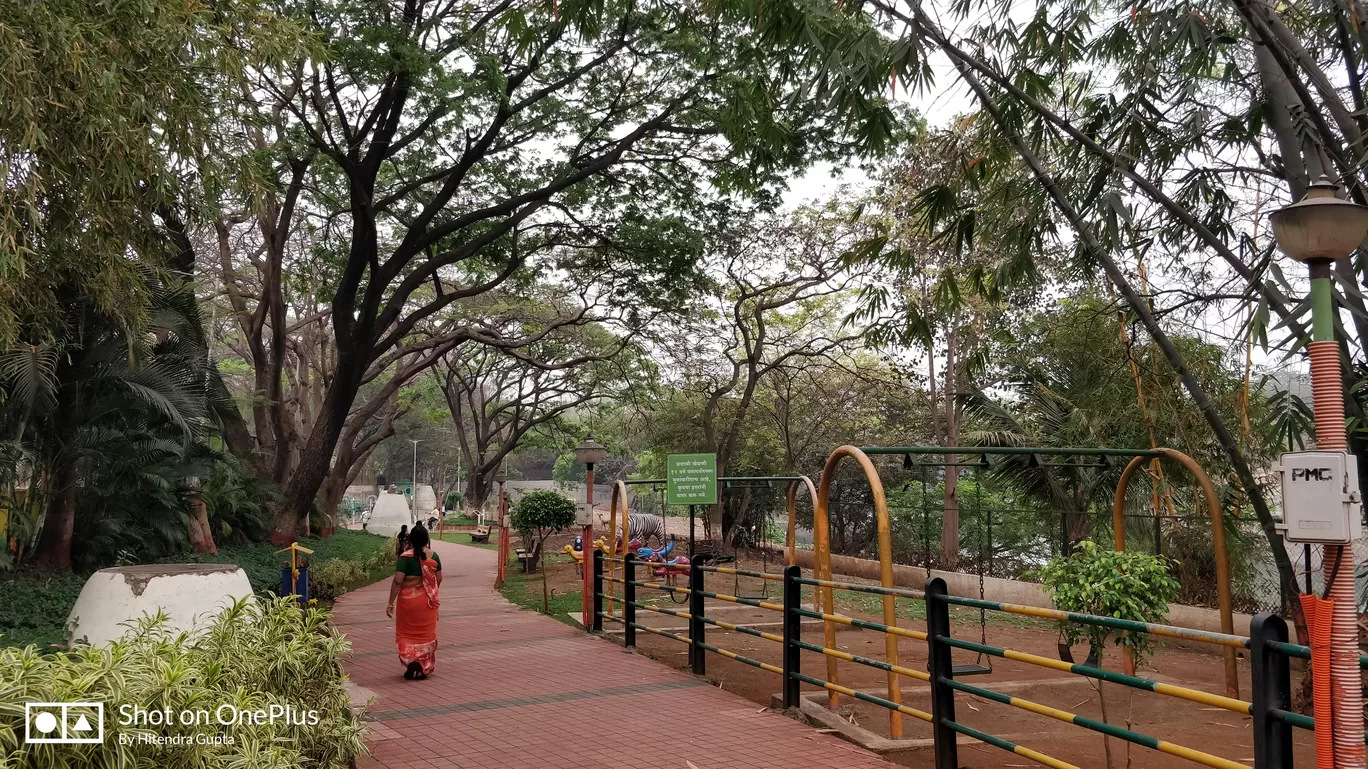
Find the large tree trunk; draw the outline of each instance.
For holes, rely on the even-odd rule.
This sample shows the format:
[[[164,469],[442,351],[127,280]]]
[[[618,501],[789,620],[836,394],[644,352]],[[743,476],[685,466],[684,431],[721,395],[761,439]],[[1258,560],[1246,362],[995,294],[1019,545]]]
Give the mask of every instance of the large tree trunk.
[[[197,552],[217,553],[216,543],[214,541],[205,503],[197,497],[191,497],[188,503],[190,507],[189,534],[192,548]]]
[[[325,523],[320,535],[326,537],[333,535],[337,530],[340,518],[340,504],[345,493],[347,472],[345,468],[334,467],[322,486],[322,492],[323,510]]]
[[[222,437],[230,453],[244,461],[252,472],[262,478],[267,477],[259,454],[256,449],[256,443],[244,419],[215,364],[209,367],[211,398],[221,403],[221,407],[215,410],[220,426]]]
[[[40,567],[70,571],[72,567],[71,552],[73,538],[77,488],[77,475],[75,463],[68,463],[53,474],[55,481],[53,492],[49,499],[48,508],[39,542],[35,550],[33,561]]]
[[[462,510],[468,508],[483,509],[486,502],[491,492],[491,486],[484,473],[477,469],[469,474],[462,503]]]
[[[286,489],[286,500],[278,515],[272,538],[273,543],[279,545],[289,544],[308,533],[308,519],[315,499],[330,471],[332,458],[359,387],[361,366],[353,360],[351,355],[339,355],[337,374],[328,390],[322,409],[300,454],[299,464]]]

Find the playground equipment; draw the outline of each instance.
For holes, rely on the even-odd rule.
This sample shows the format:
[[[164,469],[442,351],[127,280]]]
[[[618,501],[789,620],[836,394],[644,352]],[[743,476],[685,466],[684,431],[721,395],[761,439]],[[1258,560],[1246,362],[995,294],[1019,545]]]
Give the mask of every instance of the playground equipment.
[[[820,480],[815,510],[820,511],[823,524],[827,525],[831,485],[841,458],[850,457],[858,463],[870,487],[876,519],[880,566],[880,585],[889,591],[894,588],[891,532],[886,495],[871,455],[903,455],[911,466],[914,457],[929,455],[952,455],[963,456],[1010,455],[1025,456],[1042,465],[1049,456],[1080,457],[1131,457],[1133,467],[1139,467],[1137,459],[1168,458],[1177,460],[1196,477],[1207,496],[1216,552],[1222,626],[1227,635],[1233,635],[1233,617],[1230,597],[1229,574],[1221,511],[1210,480],[1194,460],[1172,449],[1051,448],[1043,447],[952,447],[930,446],[858,447],[846,445],[838,448],[828,457]],[[891,632],[886,638],[885,662],[888,666],[888,700],[896,706],[901,706],[896,635]],[[1225,654],[1227,691],[1231,697],[1239,696],[1234,648],[1227,648]],[[884,625],[893,628],[896,624],[894,593],[885,592],[882,600]],[[889,733],[895,740],[902,736],[902,711],[895,707],[889,713]],[[1124,533],[1124,506],[1127,484],[1118,485],[1115,507],[1122,514],[1120,530]],[[960,675],[988,673],[992,667],[976,663],[971,667],[961,667]],[[980,645],[986,647],[986,616],[980,611]],[[840,690],[826,687],[829,693],[829,706],[836,707]],[[834,664],[829,671],[830,683],[836,683]],[[1118,549],[1125,547],[1123,533],[1117,540]],[[1127,673],[1134,673],[1133,663],[1127,658]],[[957,462],[940,464],[965,466]],[[980,572],[980,587],[982,591],[983,576]]]
[[[978,472],[992,467],[988,457],[1023,457],[1039,466],[1082,467],[1107,467],[1108,458],[1128,457],[1129,461],[1121,474],[1113,500],[1113,530],[1115,550],[1125,550],[1127,493],[1137,470],[1147,462],[1157,459],[1169,459],[1179,464],[1190,473],[1202,491],[1208,517],[1211,523],[1222,633],[1234,635],[1233,604],[1231,595],[1230,574],[1223,515],[1214,485],[1201,466],[1188,455],[1170,448],[1138,449],[1066,447],[1062,448],[1018,446],[1006,447],[987,447],[894,446],[853,449],[868,455],[903,455],[906,467],[971,467]],[[1235,650],[1227,647],[1224,651],[1225,676],[1228,696],[1238,697],[1239,689]],[[979,460],[971,462],[952,462],[928,460],[926,456],[978,456]],[[978,566],[980,601],[983,597],[985,558],[980,558]],[[980,610],[980,642],[986,644],[985,615]],[[1093,464],[1068,463],[1070,459],[1092,458]],[[1126,673],[1135,673],[1133,662],[1126,657]],[[882,566],[886,555],[880,540],[880,560]],[[1065,649],[1061,645],[1061,657],[1069,661]],[[929,551],[927,555],[927,577],[930,578]],[[1062,539],[1066,555],[1068,537]],[[1050,462],[1051,458],[1063,458],[1063,462]],[[990,672],[990,666],[974,672]],[[923,472],[923,488],[926,488],[926,476]],[[981,509],[981,499],[975,503]],[[877,480],[876,472],[871,481]]]
[[[785,565],[792,565],[796,559],[796,505],[799,492],[806,489],[809,499],[816,500],[816,490],[810,478],[803,476],[733,476],[718,478],[724,487],[730,489],[745,483],[765,483],[787,482],[787,520],[785,550]],[[619,536],[605,554],[619,558],[626,552],[635,552],[635,547],[630,545],[624,550],[617,548],[629,539],[628,514],[628,486],[646,485],[652,488],[663,488],[666,481],[662,479],[630,479],[616,481],[613,485],[610,506],[609,530],[620,530]],[[814,551],[818,557],[818,568],[825,577],[830,578],[829,545],[829,529],[823,512],[819,518],[814,504]],[[690,554],[694,553],[694,516],[691,508],[690,523]],[[739,577],[747,574],[737,574],[735,569],[722,568],[719,572],[733,575],[735,588],[739,586]],[[768,573],[769,546],[760,548],[765,562],[763,570]],[[609,576],[615,575],[617,561],[609,558]],[[824,599],[819,591],[814,597],[814,606],[820,605]],[[608,610],[611,617],[614,609],[611,601]]]
[[[290,595],[295,596],[297,601],[302,604],[307,604],[309,600],[309,563],[302,559],[300,555],[312,555],[314,551],[301,545],[297,542],[293,542],[287,548],[277,551],[276,554],[290,552],[290,563],[282,568],[282,596]]]
[[[621,559],[595,552],[593,563],[593,629],[600,630],[605,619],[623,624],[626,646],[635,646],[638,630],[687,644],[693,673],[705,674],[707,652],[779,675],[785,707],[818,707],[804,701],[798,686],[803,683],[826,690],[830,706],[843,694],[890,711],[890,736],[901,736],[901,716],[909,715],[930,725],[937,769],[958,768],[957,736],[966,736],[1057,769],[1078,769],[1072,764],[956,721],[955,694],[961,693],[1040,715],[1209,767],[1236,769],[1247,764],[1055,708],[958,680],[967,675],[989,672],[994,657],[1180,699],[1203,706],[1252,716],[1253,766],[1257,769],[1292,768],[1292,728],[1315,730],[1315,720],[1291,711],[1290,658],[1311,659],[1311,648],[1289,643],[1286,622],[1267,612],[1253,618],[1249,637],[1067,612],[966,596],[949,596],[944,579],[928,579],[923,590],[893,587],[891,532],[885,494],[871,454],[933,455],[951,453],[983,457],[990,454],[1018,454],[1042,463],[1044,457],[1131,457],[1116,491],[1113,507],[1117,549],[1125,548],[1124,503],[1135,469],[1157,457],[1179,462],[1198,480],[1211,518],[1220,584],[1223,629],[1232,627],[1221,511],[1209,478],[1191,458],[1173,450],[911,447],[841,447],[832,453],[824,468],[814,506],[815,574],[805,578],[797,565],[789,565],[782,575],[690,563],[687,587],[639,578],[640,568],[659,568],[629,552]],[[988,645],[984,636],[987,611],[1102,627],[1122,633],[1141,633],[1221,648],[1226,654],[1226,696],[1138,676],[1130,666],[1123,673]],[[878,533],[881,585],[834,582],[830,577],[828,518],[830,490],[838,463],[847,456],[857,461],[870,486]],[[705,598],[782,613],[783,633],[777,634],[705,616]],[[766,663],[708,643],[705,631],[707,625],[781,644],[782,666]],[[704,577],[710,572],[783,582],[782,604],[707,590]],[[881,632],[887,640],[885,660],[864,657],[838,649],[831,634],[835,624]],[[883,670],[889,675],[888,691],[880,694],[858,691],[836,682],[837,660]],[[883,623],[835,613],[830,596],[837,589],[881,596]],[[979,641],[953,638],[949,615],[952,605],[980,611]],[[928,619],[926,633],[896,626],[894,599],[921,601]],[[923,671],[898,664],[897,640],[915,639],[928,644],[929,668]],[[1252,684],[1251,700],[1241,700],[1229,663],[1239,649],[1248,649]],[[901,704],[900,677],[930,685],[930,712]],[[637,622],[641,610],[688,620],[688,634],[676,633]],[[658,590],[690,602],[687,612],[641,603],[637,590]],[[801,651],[823,654],[827,664],[826,680],[802,673]],[[822,646],[802,640],[801,623],[805,617],[822,621],[827,634]],[[953,665],[951,654],[956,649],[977,654],[984,672]],[[803,587],[811,588],[825,606],[809,610],[800,605]],[[604,570],[614,562],[623,566],[621,580]],[[613,584],[624,586],[621,600],[613,596]],[[614,603],[621,605],[621,618],[612,616]],[[1359,668],[1368,668],[1368,656],[1360,656]],[[1223,743],[1210,749],[1232,749]]]
[[[655,577],[664,577],[664,584],[669,587],[678,587],[678,576],[690,573],[691,559],[686,555],[680,555],[673,558],[669,558],[675,547],[675,542],[672,538],[664,547],[658,550],[643,547],[635,551],[636,557],[651,570]],[[677,603],[683,603],[688,600],[687,594],[683,594],[676,591],[667,591],[670,598]]]
[[[889,727],[890,736],[897,740],[902,734],[900,678],[910,676],[898,662],[897,637],[924,637],[896,627],[895,596],[904,595],[894,587],[891,532],[887,501],[882,482],[870,455],[903,455],[907,457],[952,454],[982,457],[974,466],[982,466],[985,455],[1024,455],[1032,461],[1046,463],[1045,457],[1128,457],[1138,469],[1138,459],[1168,458],[1179,462],[1192,473],[1207,496],[1208,511],[1211,516],[1218,572],[1222,625],[1223,631],[1234,631],[1222,516],[1210,482],[1195,461],[1169,448],[1153,450],[1021,447],[955,447],[921,446],[856,448],[842,445],[827,458],[815,497],[814,522],[816,580],[814,599],[820,606],[812,616],[823,620],[827,648],[834,648],[835,623],[869,628],[871,623],[838,619],[833,610],[832,589],[856,588],[831,581],[829,521],[830,488],[841,460],[848,457],[857,462],[870,488],[877,528],[881,589],[875,590],[863,585],[862,590],[882,595],[883,623],[877,627],[886,633],[885,659],[878,666],[888,673],[887,702],[891,703]],[[837,682],[839,654],[826,654],[828,705],[835,708],[844,689]],[[986,674],[992,672],[990,653],[977,649],[978,659],[973,665],[952,666],[951,675]],[[986,558],[980,558],[979,571],[980,590],[979,647],[987,648],[986,613],[991,607],[984,599],[982,590]],[[764,579],[778,579],[778,575],[694,563],[705,571]],[[1229,697],[1238,697],[1238,684],[1234,670],[1234,647],[1226,646],[1226,680]],[[718,594],[706,593],[708,597],[771,608],[777,605],[732,594],[720,599]],[[1129,477],[1117,490],[1115,508],[1123,514]],[[616,516],[620,499],[625,503],[625,483],[615,487],[611,515]],[[796,560],[792,534],[787,541],[789,562]],[[612,620],[612,594],[613,574],[609,572],[609,616]],[[1116,529],[1122,533],[1117,541],[1118,548],[1124,547],[1124,520]],[[790,487],[790,520],[796,488]],[[1127,675],[1135,672],[1127,659]],[[924,460],[923,464],[944,464]]]
[[[584,558],[583,549],[583,537],[576,535],[572,544],[567,544],[562,548],[562,552],[571,555],[577,563],[582,563]],[[600,537],[594,542],[594,547],[597,548],[607,546],[604,538]]]
[[[657,561],[662,560],[668,556],[675,548],[675,540],[670,539],[664,547],[658,550],[646,547],[640,547],[635,550],[637,557],[644,561]]]
[[[583,537],[577,535],[574,539],[572,544],[568,544],[562,547],[562,552],[572,556],[576,563],[583,568],[584,561],[583,542]],[[610,548],[606,541],[605,537],[598,537],[593,544],[593,550],[608,553]]]
[[[1248,764],[1207,751],[1236,751],[1242,757],[1250,755],[1250,748],[1222,741],[1199,750],[1034,701],[959,681],[950,654],[957,649],[1170,697],[1208,708],[1252,716],[1252,763],[1255,769],[1292,769],[1292,728],[1314,730],[1314,719],[1292,712],[1289,658],[1310,659],[1311,648],[1289,643],[1285,621],[1267,612],[1254,618],[1248,637],[948,595],[944,579],[930,578],[922,591],[803,577],[798,566],[788,566],[782,576],[750,572],[745,575],[783,582],[783,603],[759,601],[707,590],[704,575],[720,569],[692,562],[686,588],[641,579],[638,575],[644,564],[632,553],[617,561],[624,567],[622,580],[605,575],[604,564],[613,560],[596,552],[593,565],[593,630],[601,630],[605,619],[623,624],[625,646],[635,648],[639,631],[687,644],[692,672],[706,675],[708,652],[778,675],[785,707],[807,711],[817,705],[807,702],[798,687],[804,683],[882,707],[895,714],[911,716],[930,725],[936,769],[959,768],[957,737],[962,735],[1056,769],[1080,769],[1073,764],[959,722],[955,716],[957,692],[1049,718],[1214,769],[1248,769]],[[1140,633],[1249,652],[1253,693],[1249,701],[1179,685],[956,638],[949,618],[952,606],[1051,620],[1087,624],[1125,633]],[[911,639],[927,643],[929,666],[923,671],[802,640],[801,623],[805,617],[883,633],[890,639]],[[901,704],[890,691],[884,696],[857,690],[803,673],[801,654],[803,650],[925,682],[930,687],[930,712]],[[927,616],[927,632],[801,607],[803,587],[837,589],[922,602]],[[781,635],[705,616],[705,598],[775,611],[783,617]],[[782,665],[769,664],[707,642],[707,625],[780,644]],[[638,590],[655,590],[688,597],[688,612],[641,603],[637,598]],[[686,635],[637,622],[642,610],[689,621]],[[608,617],[604,607],[612,601],[622,604],[622,618]],[[613,582],[623,585],[623,599],[613,599],[604,588]],[[1359,658],[1359,667],[1368,667],[1368,657]]]

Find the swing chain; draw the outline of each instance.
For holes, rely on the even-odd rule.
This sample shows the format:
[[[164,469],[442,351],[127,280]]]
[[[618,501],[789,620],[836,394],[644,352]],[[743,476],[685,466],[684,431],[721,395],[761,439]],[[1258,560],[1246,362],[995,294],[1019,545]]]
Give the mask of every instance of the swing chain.
[[[985,601],[985,560],[991,559],[992,549],[992,514],[990,509],[987,514],[987,539],[984,551],[981,555],[979,566],[979,601]],[[986,613],[984,607],[980,606],[980,643],[986,646]],[[981,516],[983,512],[981,500],[981,475],[976,475],[975,486],[976,507]]]

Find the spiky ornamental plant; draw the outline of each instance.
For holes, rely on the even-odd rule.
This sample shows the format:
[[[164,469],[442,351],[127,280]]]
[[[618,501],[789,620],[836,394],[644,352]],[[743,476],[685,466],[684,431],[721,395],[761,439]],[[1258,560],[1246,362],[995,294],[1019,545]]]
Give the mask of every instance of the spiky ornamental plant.
[[[360,716],[351,711],[338,659],[348,651],[348,642],[329,625],[326,611],[300,608],[289,598],[267,602],[246,599],[224,610],[201,635],[174,634],[165,629],[165,617],[144,617],[127,641],[44,656],[36,647],[0,649],[0,769],[92,769],[97,766],[237,769],[346,768],[362,750]],[[72,746],[24,743],[24,702],[104,702],[105,743]],[[212,718],[208,725],[162,727],[121,725],[120,707],[125,705],[181,711],[207,711]],[[317,723],[299,715],[258,724],[219,725],[215,714],[227,705],[238,711],[270,710],[272,706],[291,706],[296,714],[317,710]],[[188,735],[231,736],[233,742],[191,739],[184,744],[155,744],[138,741],[138,735]]]

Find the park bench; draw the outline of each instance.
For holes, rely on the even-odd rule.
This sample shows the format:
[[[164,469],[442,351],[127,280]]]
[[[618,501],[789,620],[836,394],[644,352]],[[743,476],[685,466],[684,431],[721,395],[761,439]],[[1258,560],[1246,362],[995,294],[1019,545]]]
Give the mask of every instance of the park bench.
[[[483,543],[488,544],[491,532],[490,527],[484,526],[479,526],[472,532],[469,534],[473,543]]]
[[[515,548],[514,553],[520,562],[524,573],[533,573],[540,556],[540,546],[530,551],[522,548]]]

